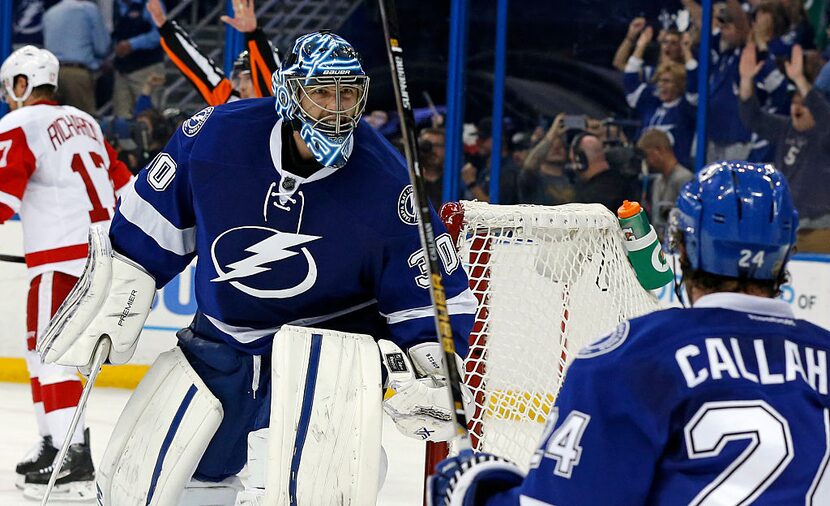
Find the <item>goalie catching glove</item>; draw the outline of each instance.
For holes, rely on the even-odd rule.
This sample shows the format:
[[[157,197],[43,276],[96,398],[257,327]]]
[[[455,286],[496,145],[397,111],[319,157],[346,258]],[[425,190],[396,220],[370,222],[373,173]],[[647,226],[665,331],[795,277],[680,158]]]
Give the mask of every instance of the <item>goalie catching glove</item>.
[[[89,234],[88,255],[83,274],[51,320],[46,332],[38,338],[37,349],[44,362],[77,367],[88,374],[97,343],[102,339],[109,339],[112,345],[107,362],[114,364],[125,364],[134,354],[138,337],[149,314],[155,292],[155,280],[142,268],[128,259],[113,252],[107,233],[102,227],[92,227]]]
[[[383,402],[383,409],[392,419],[401,433],[412,438],[433,442],[448,441],[456,435],[455,424],[453,420],[453,409],[447,389],[446,380],[442,373],[443,352],[439,344],[430,342],[416,345],[409,349],[409,357],[396,345],[390,341],[380,340],[378,344],[381,350],[384,365],[389,375],[388,385],[396,394]],[[472,413],[471,396],[465,385],[461,384],[463,399],[468,418]],[[459,370],[464,371],[460,357],[456,356]]]

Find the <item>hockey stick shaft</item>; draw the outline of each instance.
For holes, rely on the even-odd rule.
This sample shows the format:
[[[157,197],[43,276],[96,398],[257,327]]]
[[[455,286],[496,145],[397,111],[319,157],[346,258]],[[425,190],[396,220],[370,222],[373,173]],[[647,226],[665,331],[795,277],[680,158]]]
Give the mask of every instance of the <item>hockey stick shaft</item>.
[[[0,254],[0,261],[14,263],[25,263],[25,258],[21,256],[2,254]]]
[[[378,0],[379,4],[391,74],[400,121],[407,164],[413,189],[413,196],[418,218],[418,228],[422,246],[427,256],[427,273],[431,281],[429,286],[431,300],[435,311],[435,323],[437,335],[444,351],[444,365],[446,369],[451,399],[454,409],[457,433],[461,450],[470,448],[466,416],[461,390],[462,377],[455,359],[455,348],[446,299],[446,294],[441,272],[429,205],[426,195],[418,155],[414,116],[407,87],[403,58],[403,49],[400,42],[396,10],[394,0]]]
[[[87,400],[103,364],[109,355],[111,344],[109,338],[103,338],[98,344],[94,353],[91,372],[86,384],[83,389],[80,399],[74,413],[65,439],[58,454],[55,459],[53,465],[53,469],[48,484],[41,502],[41,506],[46,506],[59,474],[70,445],[72,437],[82,414],[86,406]]]

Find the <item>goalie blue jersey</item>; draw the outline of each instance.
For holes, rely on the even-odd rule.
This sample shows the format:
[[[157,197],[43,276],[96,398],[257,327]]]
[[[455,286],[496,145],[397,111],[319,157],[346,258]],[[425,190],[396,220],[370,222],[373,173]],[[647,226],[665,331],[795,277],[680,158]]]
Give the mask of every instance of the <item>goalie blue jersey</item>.
[[[579,352],[557,401],[553,421],[546,426],[542,443],[532,459],[530,472],[520,487],[489,497],[488,505],[559,506],[590,505],[830,505],[830,429],[827,361],[830,350],[830,332],[795,317],[783,301],[740,294],[717,293],[700,298],[693,309],[668,309],[622,323],[614,332]]]
[[[391,339],[403,348],[435,339],[434,319],[425,271],[426,261],[421,247],[407,170],[401,156],[369,126],[362,123],[355,131],[354,150],[347,165],[339,169],[323,168],[304,179],[283,164],[283,126],[274,111],[272,97],[206,108],[185,122],[162,151],[138,176],[133,190],[122,197],[110,231],[114,250],[146,268],[160,288],[198,256],[194,282],[198,310],[191,328],[206,338],[226,342],[239,349],[257,355],[269,350],[273,334],[284,324],[321,327]],[[444,277],[448,306],[459,353],[464,353],[476,305],[451,239],[434,211],[433,221]]]

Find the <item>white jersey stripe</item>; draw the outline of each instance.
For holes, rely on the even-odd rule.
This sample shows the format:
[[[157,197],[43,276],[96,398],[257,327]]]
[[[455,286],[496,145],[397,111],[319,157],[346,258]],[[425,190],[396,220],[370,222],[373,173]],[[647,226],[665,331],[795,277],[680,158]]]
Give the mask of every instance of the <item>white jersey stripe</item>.
[[[4,204],[11,208],[15,213],[19,212],[21,204],[20,199],[10,194],[0,191],[0,204]]]
[[[41,275],[41,279],[38,290],[37,301],[36,338],[39,339],[42,334],[47,328],[51,318],[51,314],[53,294],[53,286],[54,272],[45,272]]]
[[[135,188],[131,187],[121,198],[120,211],[124,218],[139,228],[162,248],[178,255],[184,256],[195,251],[196,227],[181,229],[176,227],[136,192]]]
[[[553,506],[552,504],[532,498],[528,496],[522,495],[519,497],[520,502],[520,506]]]
[[[273,336],[282,326],[276,326],[271,328],[259,329],[229,325],[209,315],[203,313],[210,323],[220,331],[232,337],[237,341],[241,343],[250,343],[267,336]],[[291,321],[287,324],[307,327],[319,323],[362,309],[376,303],[376,300],[371,300],[330,314]]]
[[[450,315],[465,314],[475,314],[478,305],[478,301],[470,290],[466,289],[465,291],[458,295],[447,300],[447,310]],[[386,318],[387,323],[391,325],[415,319],[435,316],[433,306],[424,306],[426,307],[413,308],[386,314],[380,313]]]

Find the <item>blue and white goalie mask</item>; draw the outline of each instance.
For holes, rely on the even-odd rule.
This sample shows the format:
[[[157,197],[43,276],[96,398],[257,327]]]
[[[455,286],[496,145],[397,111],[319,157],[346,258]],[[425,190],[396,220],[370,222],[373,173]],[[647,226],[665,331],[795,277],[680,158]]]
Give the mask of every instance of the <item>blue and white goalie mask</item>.
[[[285,121],[289,121],[308,147],[316,160],[324,166],[339,168],[346,164],[353,148],[353,133],[365,108],[369,83],[369,79],[362,67],[359,55],[347,41],[333,33],[322,31],[304,35],[297,39],[290,53],[272,78],[277,113]]]

